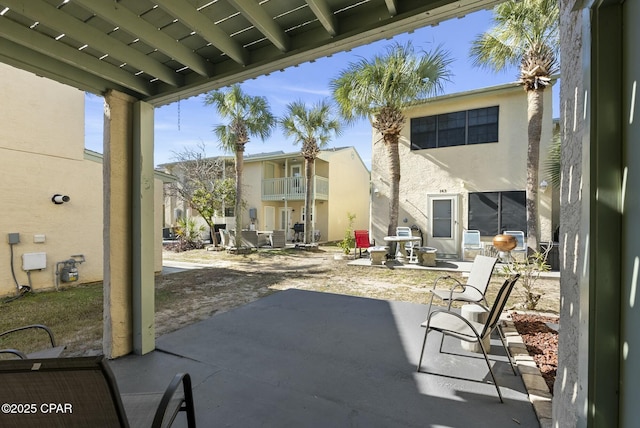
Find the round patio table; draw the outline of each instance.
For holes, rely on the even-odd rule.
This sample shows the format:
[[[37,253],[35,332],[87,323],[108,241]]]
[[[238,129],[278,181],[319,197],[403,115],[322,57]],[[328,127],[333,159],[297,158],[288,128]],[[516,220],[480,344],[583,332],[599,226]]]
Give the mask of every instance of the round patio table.
[[[383,238],[385,242],[394,242],[398,243],[396,250],[396,260],[401,261],[405,261],[407,257],[406,250],[406,244],[409,242],[420,242],[422,238],[418,236],[387,236]],[[412,262],[411,260],[408,262]],[[416,261],[417,263],[417,256]]]

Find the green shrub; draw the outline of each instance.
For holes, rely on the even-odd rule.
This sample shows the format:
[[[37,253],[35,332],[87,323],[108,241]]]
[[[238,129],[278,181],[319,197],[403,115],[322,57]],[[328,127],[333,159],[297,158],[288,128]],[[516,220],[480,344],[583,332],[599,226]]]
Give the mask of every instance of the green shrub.
[[[351,249],[355,247],[355,238],[353,230],[353,224],[356,214],[347,213],[348,222],[348,226],[346,230],[345,229],[345,234],[343,240],[339,244],[343,251],[345,255],[350,255]]]

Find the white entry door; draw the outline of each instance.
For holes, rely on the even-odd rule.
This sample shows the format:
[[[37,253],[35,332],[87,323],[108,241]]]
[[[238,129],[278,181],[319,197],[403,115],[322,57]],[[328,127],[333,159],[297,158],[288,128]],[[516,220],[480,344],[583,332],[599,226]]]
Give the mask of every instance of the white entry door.
[[[285,211],[285,208],[279,208],[279,228],[285,231],[286,240],[289,241],[293,239],[292,220],[292,209],[288,207]]]
[[[428,240],[427,245],[438,249],[438,255],[446,255],[453,256],[458,254],[459,242],[459,235],[458,228],[459,222],[458,215],[458,195],[428,195],[429,207],[429,221]]]
[[[275,207],[271,206],[265,206],[264,209],[264,223],[261,228],[263,230],[272,230],[276,229],[275,212]]]

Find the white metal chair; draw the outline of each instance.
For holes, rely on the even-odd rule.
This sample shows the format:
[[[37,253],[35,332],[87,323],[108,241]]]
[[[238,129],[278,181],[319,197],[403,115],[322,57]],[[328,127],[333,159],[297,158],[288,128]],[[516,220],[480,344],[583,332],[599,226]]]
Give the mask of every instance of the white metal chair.
[[[404,243],[404,249],[406,250],[408,259],[411,264],[417,262],[417,255],[416,250],[418,246],[415,242],[411,241],[407,241],[409,242]],[[413,236],[412,232],[410,227],[405,227],[401,226],[396,228],[396,236],[405,237],[409,237]]]
[[[484,324],[467,320],[458,313],[450,310],[437,310],[430,312],[426,321],[420,325],[425,328],[425,333],[418,364],[417,371],[421,372],[421,367],[428,334],[431,330],[439,331],[443,336],[451,336],[467,342],[477,342],[481,349],[499,397],[500,401],[503,402],[501,392],[490,363],[483,342],[498,327],[500,316],[505,306],[511,292],[519,276],[519,274],[507,279],[501,287],[491,308],[488,315],[487,320]],[[499,334],[500,339],[504,348],[514,375],[518,375],[505,342],[501,334]],[[442,340],[440,345],[439,352],[442,352],[442,347],[444,340]]]
[[[498,259],[494,257],[484,256],[478,255],[475,259],[473,263],[468,277],[465,283],[462,282],[450,275],[439,276],[434,282],[433,288],[430,291],[432,294],[429,306],[429,312],[433,302],[433,298],[437,297],[444,302],[448,302],[448,309],[453,301],[460,301],[470,303],[478,303],[488,309],[488,305],[485,298],[485,294],[492,276],[494,269]],[[453,286],[448,289],[437,289],[439,281],[454,281]]]
[[[526,259],[527,253],[527,248],[525,236],[523,231],[504,231],[503,233],[507,235],[511,235],[515,237],[517,241],[517,244],[515,248],[511,250],[511,255],[513,258],[513,253],[522,253]]]
[[[465,251],[473,251],[480,252],[483,256],[484,247],[481,241],[480,230],[464,230],[462,238],[462,259],[465,260]]]

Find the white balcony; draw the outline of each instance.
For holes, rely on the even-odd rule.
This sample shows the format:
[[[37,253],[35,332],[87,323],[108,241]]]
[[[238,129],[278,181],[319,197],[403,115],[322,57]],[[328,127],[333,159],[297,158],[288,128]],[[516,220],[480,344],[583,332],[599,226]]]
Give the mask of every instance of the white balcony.
[[[306,189],[306,180],[302,177],[287,177],[283,178],[262,179],[262,200],[299,200],[304,201]],[[314,178],[315,200],[328,200],[329,184],[328,179],[324,177],[316,176]]]

